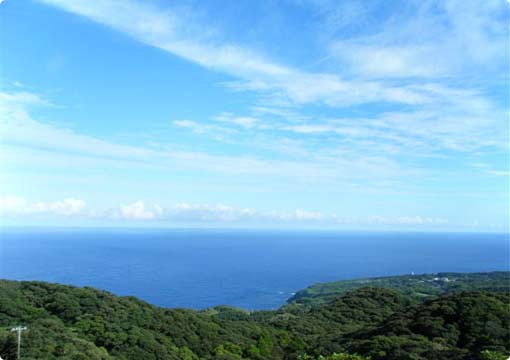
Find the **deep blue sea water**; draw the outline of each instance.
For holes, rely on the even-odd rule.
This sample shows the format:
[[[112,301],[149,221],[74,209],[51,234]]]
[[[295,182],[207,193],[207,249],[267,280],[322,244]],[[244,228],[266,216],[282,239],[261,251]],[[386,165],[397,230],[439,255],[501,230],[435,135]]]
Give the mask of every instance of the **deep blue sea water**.
[[[280,307],[292,293],[313,283],[362,277],[447,271],[471,272],[509,269],[509,234],[407,233],[347,233],[300,231],[201,230],[91,229],[0,229],[0,278],[19,280],[39,280],[105,289],[119,295],[133,295],[160,306],[202,308],[224,304],[250,309],[267,309]]]

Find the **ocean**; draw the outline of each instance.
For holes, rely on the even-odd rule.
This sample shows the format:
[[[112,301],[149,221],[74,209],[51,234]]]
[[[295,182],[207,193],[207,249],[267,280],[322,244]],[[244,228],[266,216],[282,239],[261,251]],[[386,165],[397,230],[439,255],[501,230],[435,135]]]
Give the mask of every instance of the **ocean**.
[[[110,291],[118,295],[133,295],[158,306],[202,309],[218,305],[229,305],[251,310],[278,308],[296,291],[315,283],[354,278],[419,273],[431,273],[447,271],[466,272],[509,270],[509,234],[437,233],[378,233],[311,231],[201,230],[135,229],[25,229],[3,228],[0,232],[0,278],[14,280],[39,280],[81,286],[89,286]]]

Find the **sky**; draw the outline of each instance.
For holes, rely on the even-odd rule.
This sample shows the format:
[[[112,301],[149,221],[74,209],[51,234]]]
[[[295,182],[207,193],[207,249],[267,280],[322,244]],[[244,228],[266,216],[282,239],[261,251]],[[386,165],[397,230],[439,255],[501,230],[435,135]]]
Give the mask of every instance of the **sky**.
[[[377,230],[382,229],[429,231],[509,231],[509,2],[502,0],[443,1],[321,0],[242,1],[40,0],[5,0],[0,2],[0,213],[3,226],[105,226],[274,227]]]

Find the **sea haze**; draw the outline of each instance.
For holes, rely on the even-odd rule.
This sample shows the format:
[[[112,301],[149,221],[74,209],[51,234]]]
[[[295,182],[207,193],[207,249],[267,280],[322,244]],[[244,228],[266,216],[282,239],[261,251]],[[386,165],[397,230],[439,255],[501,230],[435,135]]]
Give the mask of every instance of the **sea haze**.
[[[431,273],[443,271],[473,272],[509,269],[509,249],[508,234],[410,233],[357,233],[227,230],[65,229],[4,229],[0,233],[0,278],[16,280],[39,280],[105,289],[119,295],[133,295],[157,305],[168,307],[187,307],[199,309],[223,304],[250,309],[270,309],[280,307],[292,293],[313,283],[362,277],[417,273]]]

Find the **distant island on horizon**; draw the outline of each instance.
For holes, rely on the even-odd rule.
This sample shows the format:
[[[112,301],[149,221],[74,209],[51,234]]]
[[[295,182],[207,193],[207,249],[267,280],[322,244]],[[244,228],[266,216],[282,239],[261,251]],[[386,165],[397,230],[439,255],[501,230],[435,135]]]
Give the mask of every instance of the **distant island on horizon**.
[[[0,280],[0,357],[10,360],[15,358],[16,340],[10,329],[20,324],[28,328],[23,334],[23,359],[184,359],[188,360],[201,359],[329,359],[333,360],[394,359],[505,359],[510,353],[510,271],[483,273],[438,273],[345,280],[313,285],[296,293],[284,306],[277,310],[248,311],[227,306],[218,306],[204,310],[168,309],[153,306],[132,296],[119,297],[105,291],[33,281]]]

